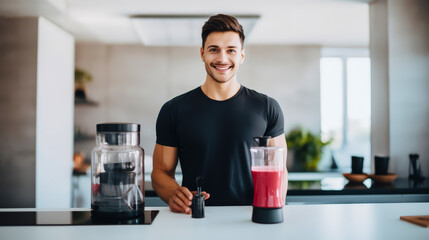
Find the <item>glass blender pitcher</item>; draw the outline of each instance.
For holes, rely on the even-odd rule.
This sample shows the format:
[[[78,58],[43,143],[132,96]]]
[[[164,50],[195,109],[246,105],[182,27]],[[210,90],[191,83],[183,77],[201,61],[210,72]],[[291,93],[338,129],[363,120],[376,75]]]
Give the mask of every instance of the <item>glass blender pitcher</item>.
[[[254,193],[253,206],[252,221],[258,223],[279,223],[283,222],[283,210],[284,200],[282,194],[282,190],[284,171],[283,160],[284,162],[284,148],[278,147],[268,147],[268,142],[271,137],[263,136],[265,137],[256,137],[255,140],[260,146],[250,148],[252,164],[251,170],[254,187]]]
[[[93,216],[98,217],[124,218],[133,217],[138,217],[144,215],[144,167],[143,163],[144,153],[143,149],[139,146],[140,142],[140,125],[132,123],[102,123],[97,125],[97,145],[92,152],[91,175],[92,190],[91,201],[91,205]]]

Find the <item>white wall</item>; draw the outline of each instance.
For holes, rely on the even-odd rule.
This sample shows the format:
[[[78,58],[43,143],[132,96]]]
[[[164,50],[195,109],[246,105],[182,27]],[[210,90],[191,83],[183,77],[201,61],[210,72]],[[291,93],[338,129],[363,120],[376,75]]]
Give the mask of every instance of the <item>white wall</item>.
[[[372,154],[387,154],[391,156],[390,171],[396,173],[401,177],[407,177],[409,169],[408,153],[419,153],[422,164],[423,174],[428,176],[429,172],[429,78],[429,2],[424,0],[395,1],[391,0],[378,0],[370,5],[371,46],[372,72]]]
[[[390,128],[390,149],[392,161],[391,171],[397,172],[402,176],[408,176],[409,153],[419,153],[422,166],[425,175],[429,177],[429,1],[425,0],[395,1],[388,0],[389,23],[388,27],[389,33],[389,66]]]
[[[388,31],[387,27],[388,25],[387,0],[381,0],[375,2],[370,5],[370,47],[371,69],[371,154],[371,159],[374,159],[374,155],[390,155],[390,151],[389,128],[390,124],[389,117],[389,65],[388,61],[389,51]]]
[[[299,125],[307,128],[316,133],[320,133],[321,128],[320,101],[320,64],[321,48],[316,46],[277,46],[249,46],[245,61],[239,73],[239,80],[246,86],[268,95],[276,99],[279,103],[284,113],[285,121],[285,129],[286,133],[294,127]]]
[[[79,43],[76,47],[76,66],[90,72],[94,77],[94,82],[87,84],[88,98],[99,103],[98,107],[76,106],[75,124],[83,132],[95,135],[95,124],[104,121],[128,121],[142,124],[141,145],[148,155],[152,155],[156,137],[155,132],[156,117],[162,105],[170,99],[180,94],[195,88],[204,82],[206,74],[200,55],[198,47],[145,47],[141,45],[107,45],[91,43]],[[320,92],[319,69],[320,47],[282,46],[248,46],[245,62],[240,66],[238,79],[243,85],[269,95],[278,100],[284,112],[286,124],[286,131],[299,124],[314,131],[320,131]],[[88,154],[96,143],[92,142],[76,142],[76,150],[82,149]]]
[[[38,27],[38,35],[37,74],[37,109],[36,132],[36,208],[69,208],[71,205],[71,177],[73,165],[73,146],[74,82],[74,37],[58,27],[44,18],[40,16]]]

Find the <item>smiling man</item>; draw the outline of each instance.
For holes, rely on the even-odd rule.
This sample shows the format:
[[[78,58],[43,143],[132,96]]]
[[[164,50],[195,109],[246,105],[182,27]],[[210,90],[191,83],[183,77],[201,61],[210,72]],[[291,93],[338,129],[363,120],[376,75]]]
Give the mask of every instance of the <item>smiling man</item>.
[[[220,14],[210,17],[203,27],[202,34],[201,58],[204,63],[207,74],[204,84],[197,88],[170,100],[163,105],[158,116],[156,127],[157,138],[153,156],[152,184],[159,197],[167,203],[173,212],[191,213],[190,207],[196,188],[196,177],[201,176],[205,178],[203,188],[207,205],[251,205],[253,198],[253,185],[251,173],[250,147],[255,145],[253,138],[259,136],[271,136],[270,145],[287,148],[284,133],[284,119],[280,106],[274,99],[243,86],[237,81],[237,72],[245,57],[245,51],[243,47],[245,37],[242,27],[234,17]],[[175,170],[179,160],[183,176],[182,187],[175,181]],[[283,197],[285,199],[287,188],[287,171],[285,166]],[[286,166],[286,150],[283,164]]]

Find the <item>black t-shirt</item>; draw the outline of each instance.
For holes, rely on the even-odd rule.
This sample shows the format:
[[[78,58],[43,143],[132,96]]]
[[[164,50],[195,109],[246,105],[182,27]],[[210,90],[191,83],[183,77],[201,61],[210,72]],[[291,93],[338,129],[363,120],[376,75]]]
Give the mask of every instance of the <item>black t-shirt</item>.
[[[203,190],[210,193],[211,197],[206,201],[206,205],[251,205],[253,200],[253,184],[251,173],[250,147],[256,145],[253,137],[264,136],[276,137],[284,133],[284,121],[283,114],[279,105],[274,99],[242,86],[237,94],[231,98],[224,101],[218,101],[208,98],[199,87],[175,98],[164,104],[159,113],[156,126],[157,144],[178,148],[178,156],[182,170],[183,178],[182,185],[192,190],[196,190],[196,176],[204,176]]]

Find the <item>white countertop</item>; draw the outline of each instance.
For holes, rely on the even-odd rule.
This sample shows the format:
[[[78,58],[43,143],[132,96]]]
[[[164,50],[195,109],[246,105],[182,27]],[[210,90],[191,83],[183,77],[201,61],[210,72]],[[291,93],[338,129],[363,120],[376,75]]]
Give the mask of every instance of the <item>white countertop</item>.
[[[284,207],[285,221],[280,224],[265,225],[251,222],[251,206],[229,207],[205,207],[205,219],[192,219],[190,215],[171,213],[167,207],[151,207],[146,210],[161,210],[152,225],[82,226],[48,226],[26,227],[0,227],[0,239],[4,240],[15,239],[59,239],[64,240],[73,239],[77,240],[86,239],[120,240],[143,239],[214,239],[218,240],[225,239],[305,239],[357,239],[361,240],[379,239],[429,239],[429,228],[425,228],[399,220],[400,216],[417,215],[429,215],[429,203],[385,203],[381,204],[338,204],[316,205],[288,205]],[[13,209],[0,209],[0,211],[10,211]],[[22,211],[30,209],[17,209]]]

